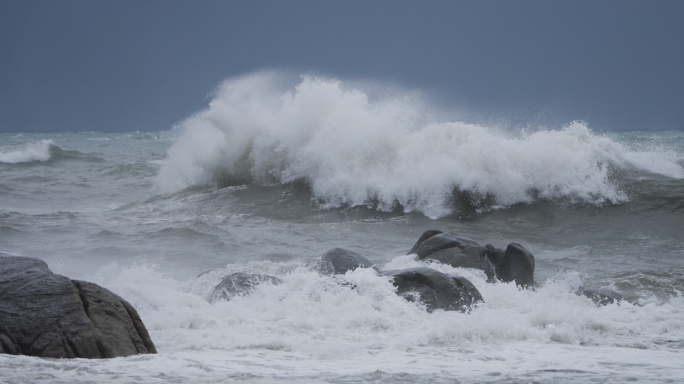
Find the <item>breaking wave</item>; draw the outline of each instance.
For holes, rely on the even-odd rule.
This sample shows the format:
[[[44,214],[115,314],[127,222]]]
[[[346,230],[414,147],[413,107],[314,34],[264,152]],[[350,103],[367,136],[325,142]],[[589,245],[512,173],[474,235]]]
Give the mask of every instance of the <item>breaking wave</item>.
[[[591,130],[582,122],[573,122],[559,129],[530,132],[508,132],[481,125],[436,120],[435,114],[414,94],[406,92],[386,92],[380,96],[360,86],[329,78],[305,76],[294,86],[286,87],[282,75],[262,72],[224,81],[207,108],[179,124],[180,138],[170,149],[157,179],[162,192],[172,192],[192,185],[214,183],[224,186],[251,183],[270,185],[305,180],[310,186],[313,197],[327,207],[350,205],[371,205],[382,211],[394,210],[419,211],[432,218],[448,215],[458,208],[453,202],[465,198],[475,206],[504,206],[541,199],[572,199],[596,204],[624,202],[629,198],[615,178],[616,170],[642,170],[674,178],[684,178],[680,153],[656,149],[636,150]]]
[[[30,142],[18,144],[4,145],[0,146],[0,163],[14,164],[19,163],[34,162],[38,161],[43,162],[48,161],[51,157],[51,149],[54,145],[53,140],[42,140],[38,142]]]

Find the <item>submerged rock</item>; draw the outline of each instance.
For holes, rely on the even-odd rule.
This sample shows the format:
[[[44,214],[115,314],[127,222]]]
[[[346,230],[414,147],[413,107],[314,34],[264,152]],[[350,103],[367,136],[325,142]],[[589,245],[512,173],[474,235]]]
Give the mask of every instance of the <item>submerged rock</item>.
[[[496,279],[506,282],[515,281],[517,285],[525,287],[534,285],[534,273],[535,265],[534,256],[522,246],[516,243],[510,243],[505,252],[490,245],[483,246],[473,240],[451,233],[429,230],[424,233],[412,248],[409,254],[416,253],[418,260],[433,260],[456,267],[480,269],[484,271],[491,282]]]
[[[607,289],[598,289],[581,286],[575,291],[575,295],[581,296],[585,296],[591,299],[595,303],[597,307],[604,306],[610,304],[618,303],[623,300],[623,296],[618,292]]]
[[[322,275],[342,275],[349,271],[359,268],[374,268],[372,263],[367,259],[357,253],[341,248],[334,248],[308,262],[306,266]]]
[[[229,301],[236,296],[244,296],[250,293],[259,285],[267,282],[276,285],[282,283],[281,279],[275,276],[256,270],[245,268],[241,268],[222,277],[220,283],[217,284],[210,296],[209,301],[214,302],[221,300]]]
[[[411,268],[413,269],[384,271],[379,274],[392,278],[393,285],[397,287],[397,293],[410,301],[419,301],[424,304],[428,313],[440,309],[448,311],[470,312],[474,304],[485,302],[479,291],[468,279],[458,276],[448,275],[430,268]]]
[[[34,258],[19,256],[0,252],[0,353],[59,358],[107,358],[157,352],[144,325],[135,309],[126,301],[104,288],[92,283],[72,280],[52,272],[44,261]]]

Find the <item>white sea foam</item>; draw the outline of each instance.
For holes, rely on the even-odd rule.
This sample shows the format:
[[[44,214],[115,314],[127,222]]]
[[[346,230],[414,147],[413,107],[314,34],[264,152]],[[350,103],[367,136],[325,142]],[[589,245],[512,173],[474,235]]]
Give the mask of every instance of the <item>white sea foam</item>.
[[[513,135],[482,126],[457,122],[432,122],[426,108],[410,95],[396,94],[391,97],[371,97],[360,88],[349,88],[340,80],[306,76],[293,89],[283,89],[278,74],[258,73],[226,81],[219,89],[207,109],[181,123],[182,135],[168,153],[168,158],[161,169],[158,182],[162,190],[167,192],[223,178],[242,180],[248,179],[261,184],[284,183],[299,179],[310,182],[315,197],[330,206],[374,204],[381,210],[391,210],[398,202],[407,211],[420,211],[431,217],[439,217],[451,213],[449,202],[454,189],[475,192],[476,196],[494,196],[499,206],[531,201],[533,194],[540,198],[571,197],[595,203],[624,201],[628,198],[610,179],[609,165],[622,168],[635,167],[677,178],[684,178],[684,169],[676,163],[681,154],[634,151],[606,137],[594,134],[584,123],[574,122],[561,129]]]
[[[50,147],[54,144],[52,140],[40,140],[42,141],[7,145],[0,146],[0,163],[7,163],[12,164],[39,161],[44,162],[50,159]]]
[[[244,379],[277,378],[298,381],[309,377],[316,383],[332,375],[352,375],[350,382],[362,382],[364,376],[379,370],[387,374],[416,375],[420,377],[402,379],[406,382],[423,382],[419,378],[434,374],[435,379],[453,377],[478,381],[493,375],[532,376],[535,380],[545,378],[543,369],[572,370],[573,374],[643,378],[656,370],[660,379],[670,379],[682,374],[679,349],[684,338],[684,299],[674,298],[668,302],[639,307],[625,303],[596,308],[590,299],[574,295],[570,288],[581,282],[577,273],[562,274],[535,291],[518,289],[514,284],[487,284],[483,272],[436,264],[430,265],[447,273],[457,273],[470,279],[484,296],[487,303],[468,314],[438,311],[430,313],[396,295],[390,282],[369,270],[360,269],[339,278],[351,284],[343,285],[293,264],[249,264],[270,273],[287,270],[280,285],[262,284],[249,295],[211,305],[201,296],[188,291],[189,285],[166,277],[146,267],[126,268],[110,265],[85,278],[107,287],[130,301],[138,309],[160,353],[156,356],[140,356],[93,363],[89,360],[54,363],[26,357],[0,361],[11,378],[27,370],[35,374],[49,371],[52,378],[80,380],[73,372],[84,370],[105,380],[112,372],[120,372],[111,381],[124,381],[126,375],[138,376],[137,381],[156,382],[158,377],[173,378],[179,382],[223,380],[229,375],[249,375]],[[413,267],[423,265],[407,255],[392,260],[385,268]]]
[[[324,277],[299,266],[280,276],[284,283],[259,285],[251,294],[211,305],[205,298],[192,292],[197,290],[196,281],[189,285],[165,277],[147,268],[114,268],[87,279],[106,286],[130,300],[141,313],[160,350],[165,352],[202,349],[227,350],[257,348],[292,351],[322,358],[336,358],[352,353],[365,353],[370,350],[401,349],[424,346],[467,346],[515,341],[577,345],[583,344],[654,349],[668,348],[666,341],[684,340],[684,300],[676,296],[666,303],[652,303],[640,308],[625,302],[597,308],[589,298],[575,295],[571,289],[582,283],[577,273],[562,274],[535,290],[520,290],[512,283],[486,283],[486,276],[479,270],[453,268],[447,265],[431,264],[433,268],[463,276],[474,283],[487,302],[469,314],[438,311],[431,313],[395,294],[395,289],[388,280],[369,269],[359,269],[337,278]],[[400,256],[392,261],[386,268],[416,267],[425,265],[407,256]],[[273,263],[269,273],[273,273],[280,263]],[[294,265],[286,265],[279,268],[291,269]]]

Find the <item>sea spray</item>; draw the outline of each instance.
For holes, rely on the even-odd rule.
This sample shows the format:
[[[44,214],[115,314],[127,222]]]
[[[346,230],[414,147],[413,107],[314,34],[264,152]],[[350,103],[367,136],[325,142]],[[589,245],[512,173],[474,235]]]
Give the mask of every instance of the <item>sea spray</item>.
[[[14,164],[19,163],[32,162],[36,161],[43,162],[48,161],[51,157],[50,149],[54,144],[52,140],[42,140],[37,142],[29,142],[17,144],[0,145],[0,163]]]
[[[401,209],[405,212],[418,211],[432,218],[442,217],[463,208],[458,199],[471,207],[507,206],[539,199],[567,199],[595,204],[625,202],[629,197],[611,175],[613,169],[640,169],[676,178],[684,178],[684,170],[678,163],[682,154],[653,150],[635,151],[605,136],[593,133],[583,122],[573,122],[557,130],[541,130],[531,133],[503,133],[489,127],[461,122],[434,121],[414,95],[393,93],[384,97],[371,97],[361,86],[350,87],[341,80],[304,75],[296,86],[287,89],[279,75],[272,73],[257,73],[229,80],[222,84],[208,107],[180,124],[181,136],[169,151],[167,160],[160,170],[158,184],[162,191],[169,192],[198,184],[214,183],[221,186],[254,183],[265,185],[288,183],[303,180],[310,185],[313,198],[326,207],[369,205],[381,211]]]

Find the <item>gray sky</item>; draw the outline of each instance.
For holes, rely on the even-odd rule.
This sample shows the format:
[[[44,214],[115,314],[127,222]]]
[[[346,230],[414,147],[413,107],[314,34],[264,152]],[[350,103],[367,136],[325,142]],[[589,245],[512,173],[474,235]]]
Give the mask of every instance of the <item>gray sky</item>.
[[[510,125],[568,122],[574,119],[586,120],[594,130],[684,129],[684,1],[359,1],[90,1],[63,1],[0,0],[0,131],[108,131],[163,130],[207,105],[207,97],[223,79],[263,69],[287,69],[302,72],[315,72],[342,78],[362,78],[384,81],[404,87],[422,89],[444,107],[454,106],[470,120],[503,122]]]

